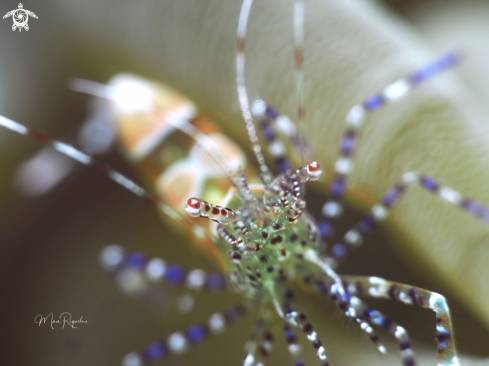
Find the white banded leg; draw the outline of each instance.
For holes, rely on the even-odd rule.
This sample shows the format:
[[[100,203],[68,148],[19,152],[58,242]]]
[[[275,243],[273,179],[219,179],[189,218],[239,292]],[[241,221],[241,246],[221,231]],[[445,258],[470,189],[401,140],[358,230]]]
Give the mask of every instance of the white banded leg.
[[[199,324],[191,326],[184,332],[176,332],[171,334],[164,340],[156,341],[144,347],[142,351],[129,353],[123,359],[121,366],[140,366],[164,359],[171,355],[176,355],[184,353],[192,346],[197,345],[210,335],[219,334],[224,332],[225,328],[236,320],[242,317],[245,312],[245,306],[239,305],[228,308],[225,312],[213,314],[206,323]]]
[[[341,201],[345,193],[349,177],[354,169],[353,158],[360,135],[360,131],[365,122],[368,115],[391,102],[398,100],[408,95],[411,90],[440,73],[458,64],[461,56],[455,52],[449,52],[404,78],[398,80],[393,83],[388,85],[379,93],[372,95],[363,102],[352,107],[346,118],[346,125],[339,150],[339,156],[335,163],[335,174],[330,185],[331,200],[325,203],[322,211],[324,218],[318,222],[323,229],[323,238],[328,237],[333,235],[334,222],[342,216],[343,208]],[[340,252],[341,247],[337,247],[337,252]],[[343,250],[340,254],[344,254]]]
[[[329,296],[343,313],[357,323],[362,331],[366,333],[372,343],[376,346],[380,353],[385,354],[386,350],[384,346],[380,341],[380,339],[367,322],[363,320],[362,314],[358,312],[357,308],[353,306],[355,299],[359,300],[358,298],[354,297],[346,290],[343,296],[339,294],[336,284],[323,282],[320,281],[316,283],[316,288],[319,293]]]
[[[344,235],[343,242],[337,243],[332,249],[333,255],[338,258],[344,255],[348,247],[360,246],[363,242],[364,236],[372,231],[376,224],[383,221],[388,217],[389,213],[409,189],[414,186],[418,186],[424,190],[434,194],[442,200],[452,205],[457,207],[489,224],[489,208],[478,201],[464,197],[458,192],[447,186],[443,185],[433,178],[425,175],[414,172],[409,172],[404,174],[402,180],[394,185],[385,193],[380,201],[371,208],[370,213],[365,216],[351,229]]]
[[[321,366],[330,366],[326,355],[326,351],[322,344],[322,343],[312,325],[307,319],[306,315],[302,313],[295,311],[291,311],[285,314],[285,319],[291,324],[301,329],[306,335],[306,336],[311,343],[315,350],[317,355],[321,362]]]
[[[288,346],[288,350],[291,355],[295,366],[306,366],[302,360],[302,348],[300,344],[298,344],[297,339],[295,333],[292,329],[289,324],[285,323],[284,326],[284,333],[286,342]]]
[[[253,331],[251,335],[250,340],[247,344],[247,354],[241,364],[241,366],[263,366],[271,351],[273,346],[273,336],[270,331],[268,323],[264,319],[260,318],[257,322]]]
[[[438,362],[438,366],[459,366],[459,361],[455,346],[454,337],[449,308],[445,298],[440,294],[424,289],[408,285],[385,280],[377,277],[349,276],[341,276],[345,286],[351,294],[381,298],[393,300],[430,309],[434,311],[436,315],[436,335]]]
[[[226,288],[226,280],[223,274],[214,272],[208,273],[200,269],[187,270],[177,264],[170,264],[160,258],[149,258],[141,252],[127,252],[119,245],[112,244],[104,248],[101,252],[99,257],[100,263],[105,270],[111,274],[115,275],[122,288],[127,290],[128,294],[136,294],[144,290],[148,282],[156,284],[163,281],[172,285],[179,286],[184,286],[191,290],[200,290],[219,291]],[[124,282],[127,282],[127,287]]]

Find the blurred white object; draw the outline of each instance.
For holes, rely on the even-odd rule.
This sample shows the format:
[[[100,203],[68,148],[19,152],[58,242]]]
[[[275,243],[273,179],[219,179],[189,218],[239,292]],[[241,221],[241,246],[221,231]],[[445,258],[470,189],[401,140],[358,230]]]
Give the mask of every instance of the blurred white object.
[[[52,149],[48,148],[42,150],[27,161],[21,164],[17,171],[15,179],[15,186],[19,189],[20,193],[26,196],[35,196],[45,194],[53,188],[62,180],[67,176],[76,163],[67,157],[58,153]]]
[[[36,196],[45,194],[51,190],[61,182],[70,172],[76,165],[75,161],[50,149],[43,149],[19,167],[16,174],[15,180],[15,184],[21,194],[25,196]],[[78,137],[78,141],[81,147],[80,150],[90,155],[101,155],[108,151],[115,141],[116,135],[113,113],[110,106],[110,103],[102,99],[96,98],[91,101],[89,105],[89,115],[79,132]]]

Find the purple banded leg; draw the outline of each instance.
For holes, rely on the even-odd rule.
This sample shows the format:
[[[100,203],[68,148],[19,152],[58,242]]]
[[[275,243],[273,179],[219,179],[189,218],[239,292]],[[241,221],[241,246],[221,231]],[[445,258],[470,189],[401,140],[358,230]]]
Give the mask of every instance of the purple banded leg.
[[[348,297],[338,301],[339,297],[334,291],[330,291],[330,289],[334,284],[319,282],[316,285],[319,292],[325,295],[329,295],[337,304],[340,309],[344,311],[347,316],[357,319],[364,319],[377,326],[386,330],[399,340],[402,362],[403,366],[412,366],[416,365],[413,352],[411,348],[411,343],[406,330],[392,321],[380,312],[372,309],[361,301],[358,297],[352,295],[347,291]],[[378,338],[373,333],[374,339],[370,338],[377,346]],[[365,325],[360,327],[363,331],[366,327]],[[385,348],[382,350],[378,349],[383,353],[385,353]],[[345,283],[345,288],[351,289]]]
[[[280,114],[274,107],[259,99],[254,102],[252,108],[253,115],[258,119],[261,132],[266,141],[269,153],[274,159],[277,170],[281,173],[293,167],[287,154],[286,144],[292,144],[300,156],[302,149],[300,138],[296,127],[292,121],[287,116]],[[280,137],[285,136],[289,141],[285,143]],[[306,141],[304,149],[309,150],[309,145]],[[278,130],[279,134],[276,133]]]
[[[262,366],[269,355],[272,349],[273,345],[273,336],[269,330],[269,326],[261,317],[257,322],[255,326],[251,335],[250,340],[247,345],[247,354],[243,360],[240,365],[243,366]]]
[[[343,210],[341,200],[345,193],[348,179],[353,169],[353,157],[359,137],[360,129],[365,121],[365,117],[370,113],[382,107],[407,95],[415,87],[430,79],[439,73],[457,64],[461,57],[455,52],[449,52],[406,77],[386,86],[381,93],[376,94],[366,99],[363,103],[355,105],[349,112],[346,118],[346,128],[341,141],[339,152],[339,157],[336,161],[335,166],[335,173],[330,188],[331,200],[325,203],[323,210],[324,219],[319,222],[320,227],[322,227],[323,237],[328,237],[333,235],[334,221],[342,216]],[[335,251],[338,257],[345,254],[344,248],[337,247]]]
[[[357,295],[388,299],[397,301],[430,309],[434,311],[436,315],[436,336],[438,360],[438,366],[459,366],[459,360],[456,352],[450,314],[446,299],[440,294],[427,290],[374,277],[350,276],[341,276],[350,293]],[[401,344],[401,349],[405,346],[407,356],[410,352],[410,344],[408,339],[406,342]],[[380,316],[376,320],[381,322],[382,318],[380,313],[372,313],[372,317]],[[403,333],[402,327],[399,336]]]
[[[363,317],[368,320],[373,324],[378,326],[384,329],[393,335],[399,342],[400,352],[403,366],[414,366],[417,364],[411,346],[411,342],[407,332],[404,328],[393,322],[379,311],[372,309],[366,305],[356,296],[351,297],[350,304],[359,316]]]
[[[451,188],[443,185],[431,177],[413,172],[409,172],[403,175],[402,181],[392,186],[382,198],[381,201],[372,207],[370,213],[363,217],[359,223],[345,234],[342,242],[336,244],[332,249],[334,255],[346,252],[347,247],[358,246],[362,244],[364,236],[372,231],[376,224],[386,219],[390,211],[411,186],[416,185],[429,192],[434,194],[441,199],[471,214],[489,224],[489,208],[481,203],[464,197],[459,193]],[[336,255],[337,259],[340,256]]]
[[[297,312],[291,302],[295,295],[290,290],[286,289],[286,291],[282,294],[283,298],[282,302],[277,296],[277,293],[273,292],[270,293],[274,307],[278,315],[286,321],[286,323],[299,328],[304,332],[316,351],[318,357],[321,361],[321,366],[329,366],[325,348],[322,345],[322,343],[312,325],[307,319],[305,314]],[[302,366],[302,362],[296,365]]]
[[[162,281],[174,285],[182,285],[191,290],[202,290],[219,291],[226,288],[226,281],[224,276],[219,273],[207,273],[199,269],[195,269],[188,271],[181,266],[176,264],[168,264],[163,259],[157,258],[148,259],[145,255],[139,252],[132,252],[126,253],[123,248],[117,245],[111,245],[104,248],[100,254],[100,260],[102,267],[110,273],[115,275],[123,289],[127,287],[129,293],[137,293],[143,290],[147,283],[144,279],[157,283]],[[140,275],[140,281],[134,281],[134,274]],[[124,284],[125,279],[132,284]],[[132,290],[128,289],[132,286]]]
[[[260,366],[264,365],[273,347],[273,335],[269,331],[265,331],[262,335],[262,339],[252,345],[252,349],[247,355],[244,361],[242,362],[242,366]]]
[[[245,308],[240,305],[228,309],[223,313],[216,313],[212,315],[206,323],[196,325],[189,327],[185,332],[177,332],[170,335],[164,340],[156,341],[144,347],[142,351],[129,353],[124,358],[122,362],[122,366],[139,366],[163,359],[173,354],[180,354],[185,352],[192,346],[199,344],[210,335],[219,334],[225,331],[226,327],[241,317],[245,312]]]
[[[343,296],[338,293],[336,284],[321,282],[317,282],[316,287],[319,293],[323,294],[330,297],[341,311],[348,317],[352,319],[359,325],[361,330],[366,333],[372,343],[376,346],[380,353],[385,354],[386,350],[382,343],[381,344],[380,339],[369,324],[363,320],[361,315],[352,304],[357,298],[352,297],[350,293],[346,290]]]
[[[285,318],[289,324],[293,325],[300,328],[304,332],[316,351],[318,357],[321,361],[321,366],[330,366],[326,355],[326,351],[322,344],[322,343],[312,325],[307,319],[306,315],[293,310],[285,314]]]
[[[302,360],[302,347],[297,343],[297,339],[295,333],[290,326],[286,323],[284,326],[284,333],[286,341],[288,346],[288,350],[292,357],[293,358],[294,366],[306,366]]]

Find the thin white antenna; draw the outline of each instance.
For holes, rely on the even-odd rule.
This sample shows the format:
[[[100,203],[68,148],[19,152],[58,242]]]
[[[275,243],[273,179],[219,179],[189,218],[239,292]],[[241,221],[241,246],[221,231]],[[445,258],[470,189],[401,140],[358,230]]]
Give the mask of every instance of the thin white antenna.
[[[244,0],[242,6],[239,17],[237,33],[236,71],[237,90],[239,102],[242,114],[252,146],[255,155],[259,164],[261,178],[266,185],[270,184],[273,176],[266,163],[261,146],[258,139],[251,113],[247,91],[245,83],[245,42],[247,26],[250,11],[253,0]]]
[[[304,132],[305,124],[305,117],[304,92],[304,70],[303,66],[304,62],[304,15],[305,5],[303,0],[296,0],[294,4],[294,64],[295,62],[297,111],[299,130],[299,135],[301,150],[301,166],[305,166],[306,162],[305,151],[305,130]]]
[[[294,5],[294,17],[293,21],[294,25],[294,59],[296,82],[296,96],[297,106],[298,128],[300,147],[300,154],[301,166],[305,166],[306,162],[305,149],[306,151],[305,134],[305,119],[306,113],[304,101],[304,19],[305,5],[303,0],[295,0]],[[301,195],[305,196],[305,185],[301,183]]]

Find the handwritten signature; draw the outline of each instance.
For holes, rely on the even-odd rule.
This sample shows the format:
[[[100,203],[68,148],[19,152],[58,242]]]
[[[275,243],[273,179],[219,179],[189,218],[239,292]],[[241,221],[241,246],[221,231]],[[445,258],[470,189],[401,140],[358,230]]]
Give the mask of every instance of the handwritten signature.
[[[67,312],[60,313],[59,319],[55,319],[53,313],[51,313],[44,317],[42,314],[37,315],[34,320],[36,324],[40,326],[47,323],[50,324],[51,328],[54,329],[54,324],[62,325],[62,329],[64,329],[66,325],[76,329],[78,324],[87,324],[89,320],[84,320],[82,316],[77,320],[73,320],[71,313]]]

